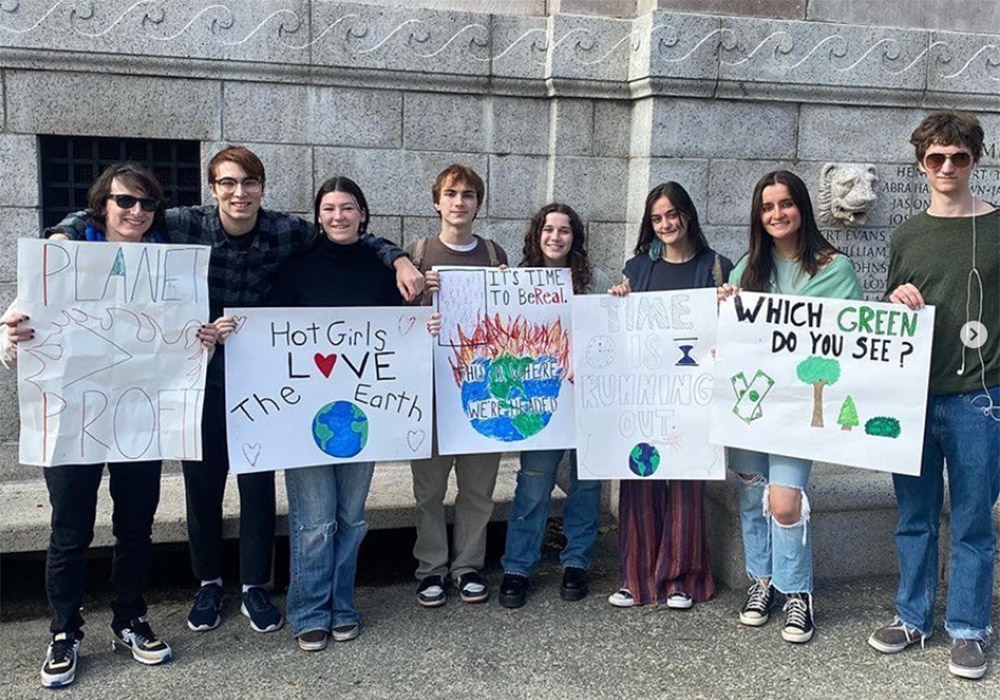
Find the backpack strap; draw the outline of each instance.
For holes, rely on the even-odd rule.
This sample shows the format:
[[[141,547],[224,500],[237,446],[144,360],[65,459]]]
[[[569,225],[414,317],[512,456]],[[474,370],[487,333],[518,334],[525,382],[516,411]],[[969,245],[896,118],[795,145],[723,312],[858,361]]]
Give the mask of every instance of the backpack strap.
[[[425,255],[428,238],[421,238],[416,242],[413,255],[411,261],[414,266],[419,270]]]
[[[716,288],[720,286],[724,283],[723,274],[720,257],[716,252],[713,265],[713,274]]]
[[[483,240],[486,246],[489,258],[489,265],[492,267],[497,267],[501,264],[500,262],[495,243],[490,239],[484,239]]]

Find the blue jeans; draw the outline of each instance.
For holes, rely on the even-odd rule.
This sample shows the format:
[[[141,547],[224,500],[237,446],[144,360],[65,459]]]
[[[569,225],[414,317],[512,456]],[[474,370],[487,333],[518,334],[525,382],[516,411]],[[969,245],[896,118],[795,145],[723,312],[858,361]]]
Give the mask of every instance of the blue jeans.
[[[287,599],[287,615],[295,636],[310,630],[329,630],[334,627],[358,623],[359,616],[354,607],[354,588],[359,548],[368,528],[363,513],[374,470],[374,462],[365,462],[290,469],[284,472],[289,504],[289,523],[291,556],[289,593]]]
[[[992,510],[1000,492],[1000,422],[984,413],[991,396],[994,405],[1000,405],[1000,387],[993,387],[989,391],[929,397],[926,419],[921,473],[919,477],[892,475],[900,512],[899,523],[895,537],[900,573],[900,581],[895,603],[897,614],[905,622],[929,636],[934,628],[933,609],[938,581],[938,546],[939,524],[943,501],[943,462],[947,460],[949,496],[951,505],[951,556],[945,627],[951,638],[985,640],[989,638],[994,568],[995,536],[992,521]]]
[[[565,450],[522,451],[511,515],[508,523],[505,553],[501,561],[505,573],[530,576],[540,560],[541,548],[550,507],[551,495],[556,483],[558,468]],[[576,567],[589,570],[591,563],[591,555],[596,541],[601,504],[602,481],[578,480],[575,450],[571,454],[570,486],[563,512],[563,523],[567,544],[562,550],[560,559],[563,567]]]
[[[810,511],[809,501],[805,492],[812,466],[811,460],[730,448],[730,469],[737,473],[737,479],[742,533],[747,574],[756,580],[769,577],[775,588],[782,593],[813,593],[813,563],[811,537],[808,526]],[[784,525],[771,517],[768,499],[768,488],[770,484],[802,490],[802,506],[801,519],[790,525]],[[751,476],[748,480],[739,475]]]

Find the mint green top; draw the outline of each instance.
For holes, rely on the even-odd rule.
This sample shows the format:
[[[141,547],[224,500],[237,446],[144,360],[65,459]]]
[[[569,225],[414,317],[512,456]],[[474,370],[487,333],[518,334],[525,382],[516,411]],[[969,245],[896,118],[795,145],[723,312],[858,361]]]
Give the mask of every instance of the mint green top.
[[[862,287],[849,257],[839,253],[824,267],[811,277],[804,271],[796,260],[783,258],[772,252],[775,268],[775,274],[771,281],[770,293],[842,299],[863,299]],[[737,264],[729,279],[738,286],[748,262],[746,254]]]

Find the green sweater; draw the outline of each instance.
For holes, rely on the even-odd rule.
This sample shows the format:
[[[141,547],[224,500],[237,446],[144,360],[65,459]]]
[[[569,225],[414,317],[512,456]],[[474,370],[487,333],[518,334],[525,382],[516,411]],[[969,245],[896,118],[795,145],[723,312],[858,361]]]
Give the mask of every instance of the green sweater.
[[[775,268],[775,274],[772,280],[770,292],[793,295],[845,299],[862,299],[863,295],[861,286],[849,257],[841,254],[836,255],[832,261],[810,278],[796,261],[785,259],[773,253]],[[746,254],[737,264],[729,277],[738,286],[748,262]]]
[[[1000,384],[1000,209],[976,218],[976,265],[982,285],[982,321],[988,332],[986,343],[979,350],[967,349],[960,341],[960,329],[967,321],[980,319],[980,292],[978,279],[973,278],[968,295],[973,257],[972,217],[941,218],[921,213],[909,219],[896,229],[890,240],[887,295],[903,283],[911,283],[919,289],[926,304],[936,306],[934,335],[930,375],[930,391],[932,395],[967,393],[982,388],[982,369],[985,362],[985,383],[988,388]],[[965,371],[957,375],[964,357]]]

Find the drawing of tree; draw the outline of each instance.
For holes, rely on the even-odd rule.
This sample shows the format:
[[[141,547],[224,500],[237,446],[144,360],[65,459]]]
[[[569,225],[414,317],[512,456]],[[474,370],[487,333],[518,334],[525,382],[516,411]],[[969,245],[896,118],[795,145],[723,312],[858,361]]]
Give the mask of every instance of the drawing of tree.
[[[847,396],[842,404],[837,422],[842,426],[842,430],[849,431],[854,427],[859,425],[859,420],[855,404],[851,396]]]
[[[801,382],[813,385],[813,409],[811,427],[824,427],[822,398],[824,386],[836,384],[840,377],[840,366],[838,360],[815,356],[811,356],[797,365],[797,377]]]

